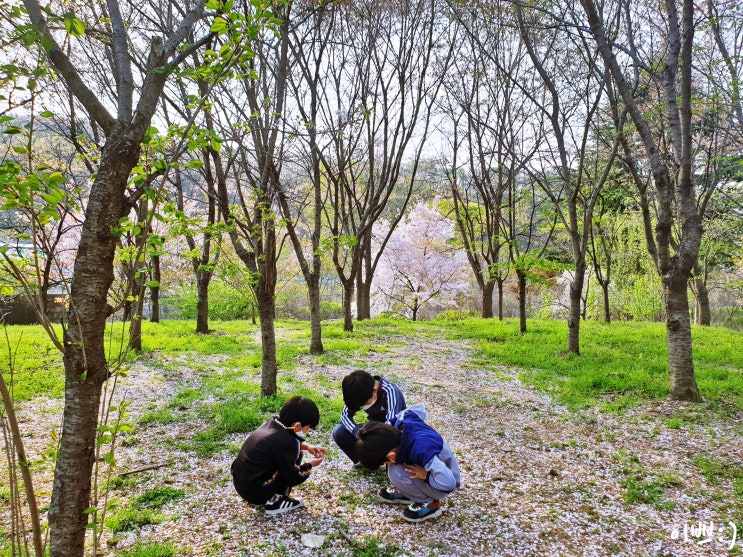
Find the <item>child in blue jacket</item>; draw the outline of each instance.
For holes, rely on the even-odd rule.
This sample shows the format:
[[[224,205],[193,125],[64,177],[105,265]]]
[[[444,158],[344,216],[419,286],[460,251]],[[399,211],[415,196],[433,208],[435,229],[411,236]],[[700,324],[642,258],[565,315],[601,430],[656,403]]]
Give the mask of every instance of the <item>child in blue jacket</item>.
[[[460,473],[457,461],[451,449],[441,435],[425,422],[426,412],[422,405],[418,404],[407,409],[390,423],[370,422],[361,428],[356,446],[357,453],[363,465],[374,470],[387,461],[389,479],[394,487],[380,489],[379,496],[384,502],[410,505],[403,511],[402,518],[409,522],[418,522],[439,517],[443,513],[439,501],[460,487]]]

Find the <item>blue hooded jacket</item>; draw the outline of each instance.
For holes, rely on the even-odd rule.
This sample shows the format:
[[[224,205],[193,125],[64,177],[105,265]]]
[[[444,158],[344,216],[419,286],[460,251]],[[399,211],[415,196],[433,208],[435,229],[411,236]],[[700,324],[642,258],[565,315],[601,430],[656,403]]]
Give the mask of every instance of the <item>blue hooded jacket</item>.
[[[413,464],[424,466],[434,457],[439,455],[444,445],[443,437],[431,427],[425,423],[417,412],[407,411],[392,420],[392,425],[402,430],[401,446],[396,459],[398,463]]]

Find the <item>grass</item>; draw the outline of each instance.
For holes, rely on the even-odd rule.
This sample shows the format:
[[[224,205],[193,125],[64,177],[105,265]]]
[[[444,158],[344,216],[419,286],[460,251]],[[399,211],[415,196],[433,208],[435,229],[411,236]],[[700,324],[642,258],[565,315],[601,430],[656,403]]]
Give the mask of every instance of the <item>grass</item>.
[[[445,319],[422,323],[382,318],[355,323],[353,333],[343,331],[341,322],[331,322],[323,324],[324,355],[312,356],[315,363],[367,367],[369,352],[385,353],[391,346],[405,343],[407,335],[416,334],[434,339],[440,337],[473,342],[480,366],[502,365],[518,368],[521,381],[539,390],[548,392],[570,407],[581,408],[598,405],[605,411],[621,412],[639,401],[666,398],[669,393],[665,328],[661,323],[620,322],[608,324],[592,321],[581,322],[581,356],[567,353],[567,325],[561,321],[531,319],[526,334],[519,334],[517,319],[501,321],[467,317],[461,320]],[[143,358],[158,360],[164,356],[183,359],[185,347],[199,358],[188,358],[188,364],[204,370],[205,391],[185,391],[167,405],[169,409],[190,408],[208,396],[214,396],[225,404],[239,405],[257,398],[254,382],[245,379],[260,375],[261,357],[259,327],[247,321],[214,322],[212,334],[196,335],[194,321],[165,321],[158,324],[143,323]],[[703,398],[714,405],[743,408],[743,351],[738,349],[743,333],[715,327],[694,327],[692,331],[694,346],[695,376]],[[8,326],[12,346],[18,348],[13,383],[16,400],[25,400],[34,395],[61,396],[63,387],[61,356],[54,349],[39,326]],[[296,321],[278,321],[277,361],[280,372],[293,369],[299,357],[306,355],[308,341],[307,324]],[[159,410],[146,419],[163,422],[180,419],[175,414]],[[121,324],[115,324],[108,337],[112,352],[120,341]],[[242,415],[239,421],[253,424],[254,416]],[[216,420],[221,415],[218,401],[214,414]],[[209,357],[219,357],[219,365],[214,366]],[[338,405],[331,402],[329,410],[335,412]],[[181,365],[180,359],[163,365]],[[233,427],[225,422],[223,430],[228,431]],[[222,370],[218,376],[212,373],[216,367]],[[1,354],[7,359],[7,347]]]
[[[448,338],[473,340],[484,361],[520,368],[519,378],[525,383],[554,395],[562,402],[572,407],[586,407],[608,402],[607,410],[619,410],[640,400],[665,398],[669,393],[665,326],[660,323],[623,322],[607,324],[588,320],[581,323],[581,356],[567,353],[567,325],[561,321],[543,320],[529,320],[526,334],[519,333],[517,320],[500,321],[477,319],[467,319],[455,324],[444,323]],[[734,405],[743,409],[743,352],[736,348],[743,337],[740,332],[714,327],[693,327],[692,334],[694,346],[695,376],[701,393],[708,402]]]
[[[134,547],[125,551],[117,552],[116,555],[123,557],[173,557],[177,554],[175,546],[171,543],[148,542],[144,543],[138,541]]]

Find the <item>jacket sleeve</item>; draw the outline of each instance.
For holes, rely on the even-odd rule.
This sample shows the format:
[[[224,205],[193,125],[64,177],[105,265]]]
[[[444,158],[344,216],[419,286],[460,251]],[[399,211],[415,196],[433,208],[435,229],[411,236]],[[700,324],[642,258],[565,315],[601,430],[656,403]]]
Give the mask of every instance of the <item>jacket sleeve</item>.
[[[424,467],[428,473],[428,477],[426,481],[434,488],[440,491],[449,492],[454,491],[457,487],[457,479],[454,474],[438,456],[434,456]]]
[[[290,444],[281,451],[277,451],[276,460],[277,458],[277,466],[279,474],[284,480],[286,484],[290,487],[298,485],[305,481],[311,474],[309,467],[305,467],[304,471],[300,469],[300,465],[296,463],[300,460],[301,452],[299,448],[299,440],[295,440],[296,443],[293,448]]]
[[[385,420],[386,423],[392,423],[393,419],[402,411],[405,409],[405,402],[401,390],[394,384],[386,380],[383,383],[383,389],[385,390],[387,397],[387,410]]]
[[[341,413],[340,422],[343,427],[349,432],[358,438],[359,428],[358,423],[357,425],[352,416],[349,415],[349,411],[347,406],[344,406]]]

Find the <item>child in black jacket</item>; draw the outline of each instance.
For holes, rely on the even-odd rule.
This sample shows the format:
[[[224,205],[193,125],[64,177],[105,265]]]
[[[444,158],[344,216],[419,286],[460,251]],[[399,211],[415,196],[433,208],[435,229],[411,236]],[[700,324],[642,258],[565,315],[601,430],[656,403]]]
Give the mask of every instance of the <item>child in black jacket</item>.
[[[286,401],[279,413],[278,417],[271,418],[248,436],[231,468],[235,489],[242,498],[252,504],[265,505],[266,514],[275,515],[301,507],[303,501],[289,497],[291,488],[302,483],[309,477],[312,468],[321,464],[327,451],[321,447],[307,444],[303,439],[310,428],[315,428],[319,422],[319,410],[313,401],[303,397],[295,396]],[[308,451],[313,457],[310,461],[302,464],[303,450]]]

